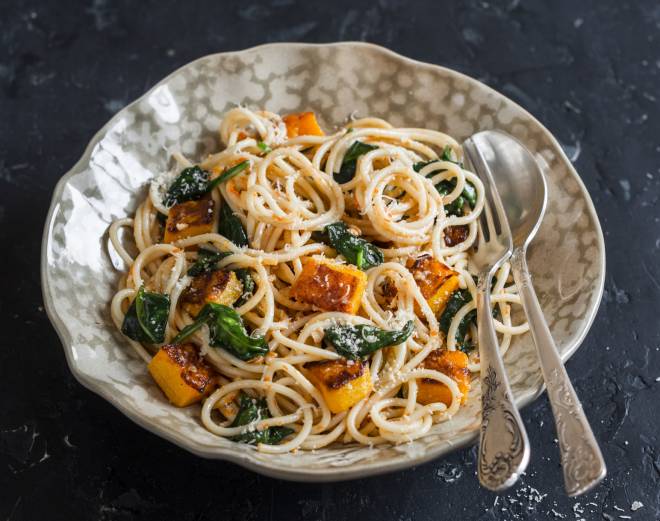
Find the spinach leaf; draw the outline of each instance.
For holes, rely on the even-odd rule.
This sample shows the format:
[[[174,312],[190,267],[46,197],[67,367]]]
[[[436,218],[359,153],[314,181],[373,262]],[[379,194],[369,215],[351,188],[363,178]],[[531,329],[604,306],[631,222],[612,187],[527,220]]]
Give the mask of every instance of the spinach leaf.
[[[428,161],[424,161],[418,162],[413,165],[413,169],[418,173],[426,166],[435,162],[442,161],[448,161],[462,166],[462,164],[453,160],[453,152],[451,147],[447,145],[444,148],[440,158],[438,159],[433,159]]]
[[[216,264],[224,258],[232,254],[231,252],[218,252],[200,247],[198,251],[197,257],[193,265],[187,270],[187,275],[192,276],[196,276],[210,271],[214,271],[217,269]]]
[[[362,155],[379,147],[376,146],[358,141],[355,141],[349,148],[346,153],[343,159],[343,163],[351,161],[355,161]]]
[[[213,307],[218,304],[207,303],[200,311],[193,322],[182,329],[176,337],[172,340],[172,344],[179,344],[196,331],[206,324],[210,326],[210,323],[216,319],[217,310]]]
[[[476,206],[477,195],[475,186],[469,181],[466,181],[461,195],[468,203],[472,207]]]
[[[362,238],[356,236],[351,233],[344,222],[338,220],[338,222],[325,226],[323,234],[316,234],[315,238],[319,239],[336,249],[338,253],[342,254],[348,262],[355,265],[361,270],[365,270],[379,265],[384,262],[384,256],[382,251],[378,247]]]
[[[209,325],[211,333],[211,345],[215,347],[220,347],[229,351],[242,360],[248,360],[268,353],[268,346],[263,336],[254,337],[248,334],[242,319],[234,309],[230,307],[218,304],[206,304],[212,306],[215,310],[215,318]]]
[[[210,346],[222,348],[230,352],[242,360],[246,361],[268,353],[268,346],[263,336],[251,336],[247,331],[240,315],[232,308],[224,305],[213,303],[207,303],[202,309],[193,323],[185,327],[173,340],[174,345],[180,343],[204,324],[208,325],[210,332]]]
[[[239,410],[234,419],[230,427],[234,427],[246,425],[253,422],[268,418],[269,416],[267,405],[263,399],[254,399],[242,391],[239,396]]]
[[[226,170],[216,178],[209,182],[207,192],[209,192],[221,183],[225,182],[234,177],[244,170],[249,166],[249,160],[244,160],[246,161],[241,162]]]
[[[335,180],[341,184],[349,182],[355,175],[356,167],[358,158],[368,152],[379,147],[376,146],[356,141],[355,141],[349,148],[344,156],[340,170],[334,174]]]
[[[245,425],[271,417],[266,403],[264,399],[254,399],[250,397],[245,393],[241,393],[239,400],[239,411],[230,427],[236,427]],[[269,427],[261,431],[257,430],[245,432],[230,438],[234,441],[242,443],[253,444],[263,443],[266,444],[278,444],[287,436],[295,432],[290,428],[275,426],[277,427]]]
[[[453,159],[453,150],[450,145],[446,145],[443,149],[443,152],[441,156],[441,160],[445,161],[449,161],[459,165],[462,164],[458,162],[454,160]]]
[[[454,216],[459,216],[463,215],[463,208],[466,202],[467,201],[472,207],[476,202],[476,190],[472,184],[468,180],[464,186],[463,190],[459,196],[444,207],[447,214]],[[444,180],[435,185],[438,192],[443,196],[452,192],[456,185],[456,179],[454,178],[448,180]]]
[[[172,344],[178,344],[182,343],[182,342],[205,324],[207,324],[212,317],[211,316],[210,309],[205,306],[200,312],[192,323],[184,327],[172,341]]]
[[[208,187],[209,173],[198,166],[192,166],[181,171],[181,172],[167,190],[163,203],[167,208],[186,201],[199,199],[205,195],[208,191]]]
[[[271,147],[268,146],[265,142],[261,141],[260,140],[257,144],[258,148],[262,151],[264,155],[267,154],[272,151]]]
[[[240,220],[232,211],[227,202],[223,200],[221,205],[218,232],[239,247],[247,247],[249,244],[247,234]]]
[[[164,294],[147,292],[142,285],[139,289],[135,298],[128,309],[122,325],[122,333],[136,341],[156,344],[164,341],[170,305],[169,296]]]
[[[370,354],[382,348],[403,343],[410,337],[413,331],[414,325],[412,319],[400,330],[386,331],[374,326],[366,325],[337,325],[329,327],[324,330],[324,339],[335,348],[338,354],[346,358],[355,360],[364,358]]]
[[[413,170],[418,173],[425,167],[433,163],[438,161],[436,160],[431,160],[425,162],[423,161],[413,164]],[[436,173],[435,171],[434,174]]]
[[[245,268],[242,268],[235,270],[236,277],[241,281],[243,288],[242,294],[236,302],[234,306],[239,307],[249,300],[249,299],[254,293],[256,286],[254,279],[251,274],[249,269]]]
[[[246,160],[226,170],[214,180],[209,181],[209,173],[198,166],[189,167],[181,171],[177,177],[167,190],[163,203],[168,208],[180,203],[192,200],[198,200],[221,183],[226,181],[237,175],[249,166],[249,161]]]
[[[476,346],[472,343],[465,342],[465,338],[469,325],[472,323],[476,323],[476,310],[471,310],[473,311],[468,312],[458,326],[455,337],[456,341],[456,346],[458,350],[462,351],[467,354]]]
[[[439,328],[446,334],[456,313],[466,304],[472,301],[472,296],[468,289],[462,289],[454,292],[450,297],[439,319]],[[465,321],[464,317],[463,321]]]
[[[447,334],[452,321],[457,312],[466,304],[472,301],[471,293],[466,289],[455,291],[449,299],[445,308],[439,319],[439,326],[440,330]],[[474,342],[468,344],[465,340],[469,325],[476,322],[476,310],[470,310],[463,318],[459,324],[456,331],[455,337],[457,349],[467,353],[474,349]],[[499,308],[495,306],[492,313],[494,317],[499,316]]]
[[[476,203],[476,190],[474,186],[470,181],[466,181],[464,188],[460,195],[453,201],[445,206],[445,210],[448,215],[457,216],[463,215],[463,208],[466,202],[473,208]],[[456,178],[441,181],[435,186],[438,192],[444,196],[452,192],[456,186]],[[444,161],[448,161],[462,166],[462,164],[453,160],[452,151],[451,147],[445,146],[440,160]],[[439,160],[431,160],[426,162],[418,162],[413,165],[413,169],[418,173],[426,166]],[[430,174],[435,175],[437,171]]]

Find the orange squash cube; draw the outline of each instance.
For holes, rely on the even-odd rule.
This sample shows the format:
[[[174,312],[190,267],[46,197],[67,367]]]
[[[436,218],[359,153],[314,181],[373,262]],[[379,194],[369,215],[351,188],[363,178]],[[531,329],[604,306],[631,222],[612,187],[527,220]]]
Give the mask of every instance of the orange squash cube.
[[[149,372],[172,404],[178,407],[185,407],[201,400],[203,396],[209,394],[215,385],[214,372],[199,354],[193,344],[184,344],[182,345],[166,345],[161,348],[148,365]]]
[[[213,225],[215,217],[215,205],[213,200],[209,194],[201,199],[193,201],[188,201],[174,205],[170,208],[165,226],[164,243],[170,243],[200,234],[209,233],[213,231]]]
[[[457,273],[435,259],[430,255],[424,255],[415,259],[411,258],[407,261],[406,266],[412,274],[422,294],[436,316],[440,315],[444,309],[451,295],[459,286],[459,278]]]
[[[326,260],[310,258],[304,258],[303,263],[303,270],[291,287],[291,296],[299,301],[311,304],[324,311],[337,311],[352,314],[356,314],[360,306],[361,299],[367,284],[367,277],[365,273],[355,267]]]
[[[289,138],[294,138],[300,136],[306,135],[321,136],[325,135],[323,131],[320,127],[316,119],[314,112],[301,112],[303,113],[289,114],[283,118],[287,128],[287,134]]]
[[[433,350],[421,364],[424,368],[436,370],[446,375],[455,380],[462,394],[461,403],[465,402],[470,386],[470,372],[468,369],[468,358],[466,354],[460,351],[438,350]],[[452,400],[452,394],[446,385],[435,380],[423,378],[417,380],[418,385],[417,402],[425,405],[427,404],[441,402],[449,407]]]
[[[218,270],[210,272],[204,273],[194,277],[191,283],[181,296],[182,307],[193,316],[197,315],[206,303],[215,303],[230,306],[242,295],[243,289],[243,285],[233,271],[227,271]]]
[[[342,412],[347,410],[371,393],[372,389],[372,382],[369,368],[360,361],[355,361],[343,359],[329,361],[313,362],[306,365],[311,381],[319,390],[323,396],[331,412],[336,413]]]
[[[451,295],[459,288],[459,283],[460,283],[458,275],[453,275],[444,282],[432,296],[427,299],[428,303],[437,317],[443,312]]]

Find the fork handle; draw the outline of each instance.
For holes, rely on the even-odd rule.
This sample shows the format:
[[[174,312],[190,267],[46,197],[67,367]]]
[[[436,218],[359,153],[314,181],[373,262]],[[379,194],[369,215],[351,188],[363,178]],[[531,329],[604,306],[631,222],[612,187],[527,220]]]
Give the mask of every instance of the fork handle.
[[[600,450],[581,405],[559,355],[535,293],[526,263],[526,252],[524,248],[519,248],[514,251],[511,261],[513,275],[538,353],[542,372],[555,421],[566,490],[569,496],[575,496],[584,493],[600,482],[606,474],[606,467]]]
[[[478,338],[480,355],[482,402],[482,419],[479,443],[478,473],[480,482],[484,487],[494,491],[500,491],[512,485],[528,465],[530,451],[528,438],[521,417],[514,403],[500,352],[492,315],[490,302],[491,272],[479,276],[476,299]]]

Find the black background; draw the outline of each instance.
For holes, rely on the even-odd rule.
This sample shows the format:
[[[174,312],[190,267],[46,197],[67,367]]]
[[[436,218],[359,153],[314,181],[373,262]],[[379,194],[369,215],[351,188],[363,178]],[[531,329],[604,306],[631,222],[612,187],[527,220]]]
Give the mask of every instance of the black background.
[[[60,519],[170,519],[185,520],[320,519],[335,520],[484,519],[660,519],[660,446],[657,426],[660,413],[660,340],[658,320],[660,229],[659,192],[660,123],[658,117],[660,58],[660,5],[654,1],[477,1],[453,2],[386,0],[375,3],[353,1],[299,2],[280,0],[259,4],[251,0],[186,2],[89,0],[85,3],[1,0],[0,7],[0,269],[2,336],[0,351],[0,520]],[[606,236],[608,272],[604,298],[594,327],[568,367],[603,449],[610,473],[602,485],[582,498],[564,497],[553,424],[545,395],[522,413],[532,442],[532,462],[520,482],[500,497],[480,489],[475,479],[475,449],[463,449],[440,461],[382,477],[335,484],[297,484],[265,478],[226,463],[199,459],[139,428],[105,402],[78,384],[68,371],[60,344],[43,311],[38,269],[42,228],[54,183],[76,162],[90,138],[112,115],[174,69],[202,55],[274,41],[330,42],[338,40],[368,40],[414,58],[447,66],[480,79],[520,103],[552,130],[572,157],[593,198]],[[645,505],[633,513],[633,500]]]

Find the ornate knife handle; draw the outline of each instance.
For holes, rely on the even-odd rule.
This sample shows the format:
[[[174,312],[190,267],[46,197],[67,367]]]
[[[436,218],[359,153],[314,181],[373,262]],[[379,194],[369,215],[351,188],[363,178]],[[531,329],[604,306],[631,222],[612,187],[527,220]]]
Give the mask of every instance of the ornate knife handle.
[[[524,248],[514,250],[511,261],[513,274],[538,354],[540,363],[556,425],[566,490],[569,496],[575,496],[584,493],[600,482],[606,476],[606,467],[600,450],[584,412],[559,355],[535,293],[527,266]]]
[[[479,444],[478,472],[480,483],[485,487],[494,491],[500,491],[512,485],[527,466],[530,453],[528,438],[520,415],[512,399],[512,395],[501,356],[492,318],[490,302],[490,291],[491,273],[480,275],[477,291],[477,321],[480,356],[482,399],[482,420]]]

